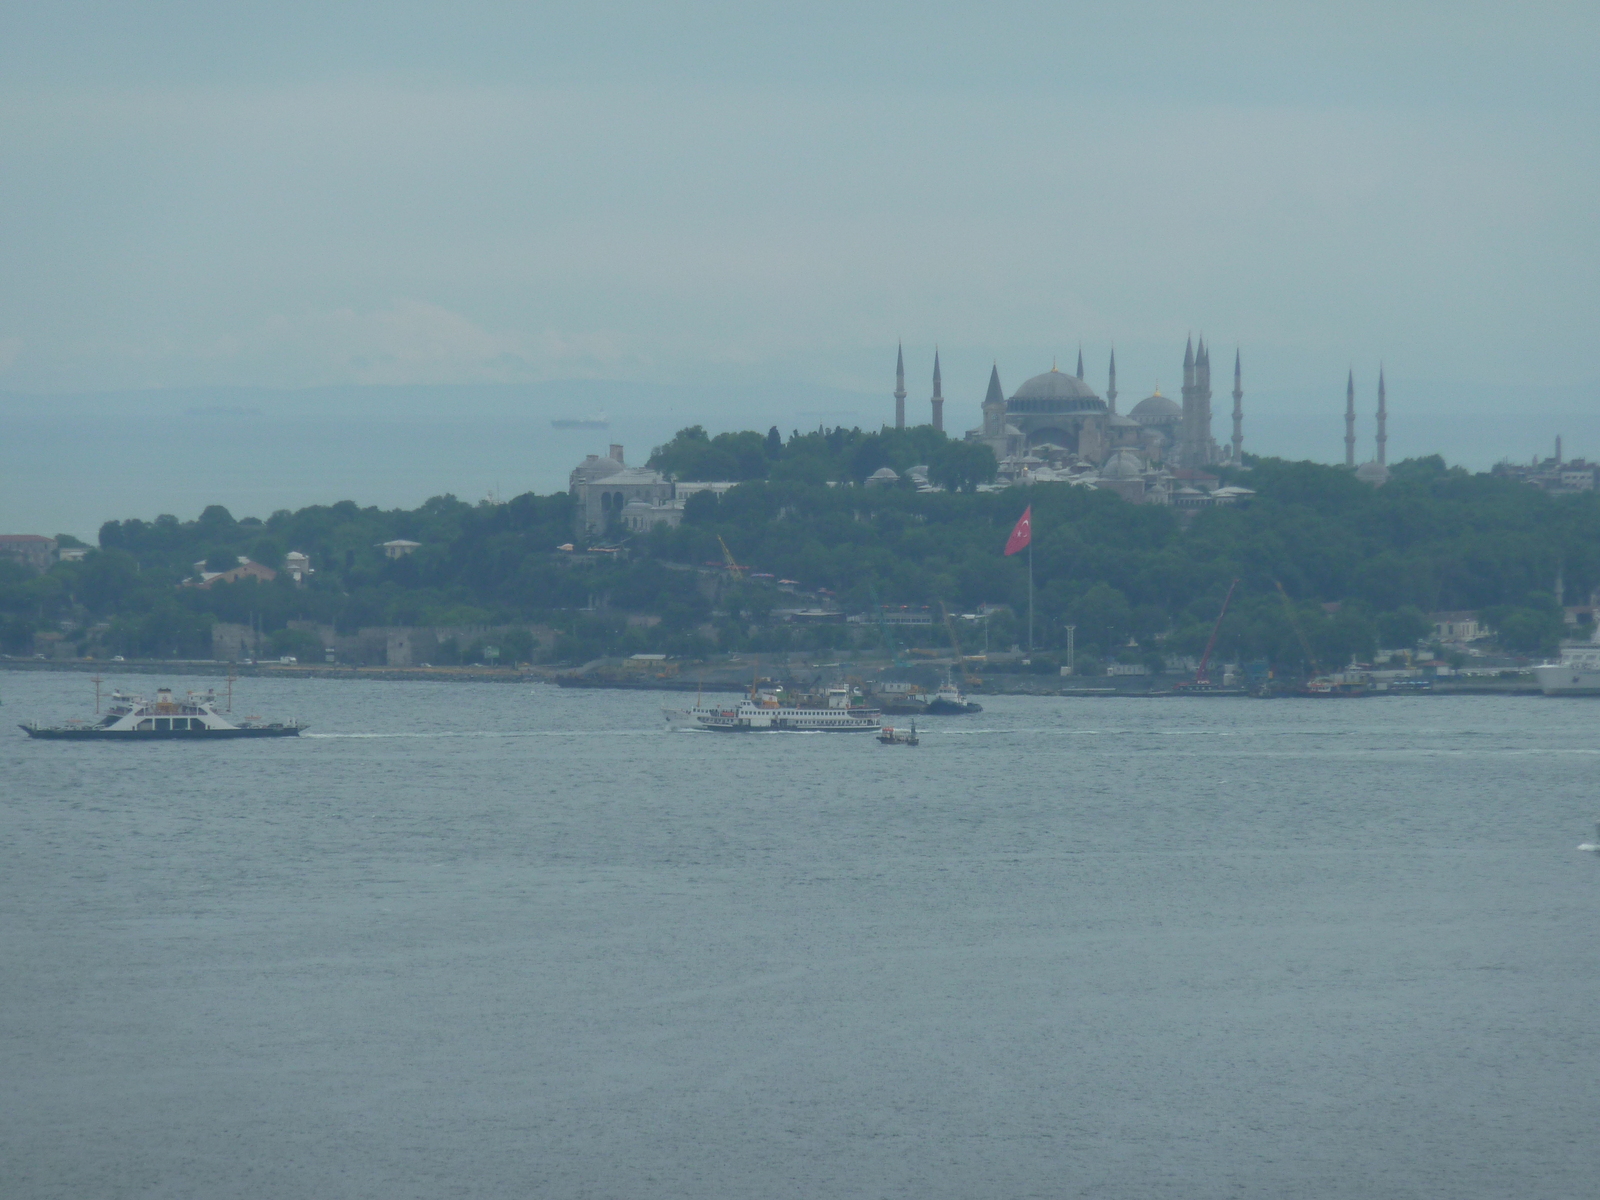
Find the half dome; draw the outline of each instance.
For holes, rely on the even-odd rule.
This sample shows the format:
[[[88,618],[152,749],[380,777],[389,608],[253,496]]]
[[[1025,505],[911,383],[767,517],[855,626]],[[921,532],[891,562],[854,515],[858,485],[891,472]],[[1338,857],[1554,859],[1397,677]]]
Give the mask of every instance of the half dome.
[[[1162,424],[1174,421],[1181,421],[1183,415],[1181,407],[1170,399],[1157,392],[1133,407],[1130,414],[1135,421],[1142,425]]]
[[[1101,479],[1136,479],[1142,477],[1144,469],[1143,464],[1139,457],[1133,450],[1124,448],[1116,452],[1100,469],[1099,474]]]

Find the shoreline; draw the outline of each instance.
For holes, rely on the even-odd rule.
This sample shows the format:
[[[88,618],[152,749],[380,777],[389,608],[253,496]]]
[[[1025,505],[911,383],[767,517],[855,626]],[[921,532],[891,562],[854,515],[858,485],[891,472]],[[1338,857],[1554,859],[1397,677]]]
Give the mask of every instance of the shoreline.
[[[735,693],[748,689],[745,679],[689,679],[681,675],[666,679],[595,678],[578,674],[576,668],[547,666],[505,667],[465,666],[404,667],[266,663],[234,664],[209,660],[137,660],[118,662],[99,660],[16,660],[0,661],[0,671],[98,673],[108,676],[169,675],[226,678],[231,672],[235,678],[338,679],[415,682],[543,683],[587,690],[618,690]],[[1112,697],[1166,699],[1183,695],[1169,687],[1109,686],[1086,677],[1076,686],[1062,686],[1047,676],[990,676],[972,695],[1023,695],[1059,697]],[[1440,681],[1428,692],[1395,693],[1409,695],[1543,695],[1537,683],[1529,673],[1509,678],[1478,678]],[[1209,699],[1251,698],[1239,695],[1205,697]],[[872,664],[862,663],[861,670],[874,669]],[[803,664],[791,664],[796,669],[807,669]]]
[[[236,678],[321,678],[426,681],[461,681],[514,683],[544,679],[543,668],[441,667],[387,667],[328,664],[290,664],[274,663],[232,664],[207,660],[134,660],[119,662],[100,660],[0,660],[0,670],[59,672],[96,672],[105,675],[149,675],[166,674],[226,678],[230,673]]]

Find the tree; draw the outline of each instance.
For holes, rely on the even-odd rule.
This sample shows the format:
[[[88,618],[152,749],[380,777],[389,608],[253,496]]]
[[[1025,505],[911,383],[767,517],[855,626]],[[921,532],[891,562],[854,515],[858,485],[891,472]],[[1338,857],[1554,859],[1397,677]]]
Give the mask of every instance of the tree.
[[[1521,604],[1492,606],[1483,610],[1481,615],[1493,630],[1497,639],[1505,648],[1527,654],[1554,654],[1565,631],[1564,615],[1551,596],[1535,593],[1526,596]]]
[[[1126,598],[1119,590],[1103,582],[1091,588],[1069,607],[1068,615],[1077,627],[1076,639],[1079,645],[1099,647],[1102,652],[1111,650],[1125,641],[1129,635],[1132,614]]]
[[[1377,633],[1382,646],[1391,649],[1410,649],[1433,632],[1433,625],[1421,610],[1413,606],[1406,606],[1392,612],[1381,614],[1376,621]]]
[[[952,491],[974,492],[979,484],[992,483],[996,477],[997,465],[992,450],[987,444],[951,440],[936,449],[929,462],[928,482]]]

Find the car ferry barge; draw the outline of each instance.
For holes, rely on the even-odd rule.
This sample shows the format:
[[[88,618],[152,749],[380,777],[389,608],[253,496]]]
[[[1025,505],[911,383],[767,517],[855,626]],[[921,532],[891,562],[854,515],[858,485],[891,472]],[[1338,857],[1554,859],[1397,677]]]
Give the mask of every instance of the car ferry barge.
[[[301,722],[257,724],[249,720],[236,725],[217,712],[214,692],[190,692],[178,700],[170,688],[160,688],[153,701],[118,691],[112,694],[110,707],[104,717],[94,725],[80,722],[57,727],[42,727],[35,723],[20,726],[29,737],[37,739],[135,741],[158,740],[211,740],[233,738],[297,737],[306,726]]]

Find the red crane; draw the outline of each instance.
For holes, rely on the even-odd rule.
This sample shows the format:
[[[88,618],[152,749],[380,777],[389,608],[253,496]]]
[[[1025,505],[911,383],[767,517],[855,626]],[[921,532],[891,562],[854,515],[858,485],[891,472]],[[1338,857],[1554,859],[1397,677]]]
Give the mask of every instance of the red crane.
[[[1220,628],[1239,580],[1235,577],[1231,583],[1195,674],[1195,684],[1208,684],[1210,681],[1208,673],[1208,664],[1220,632]]]

